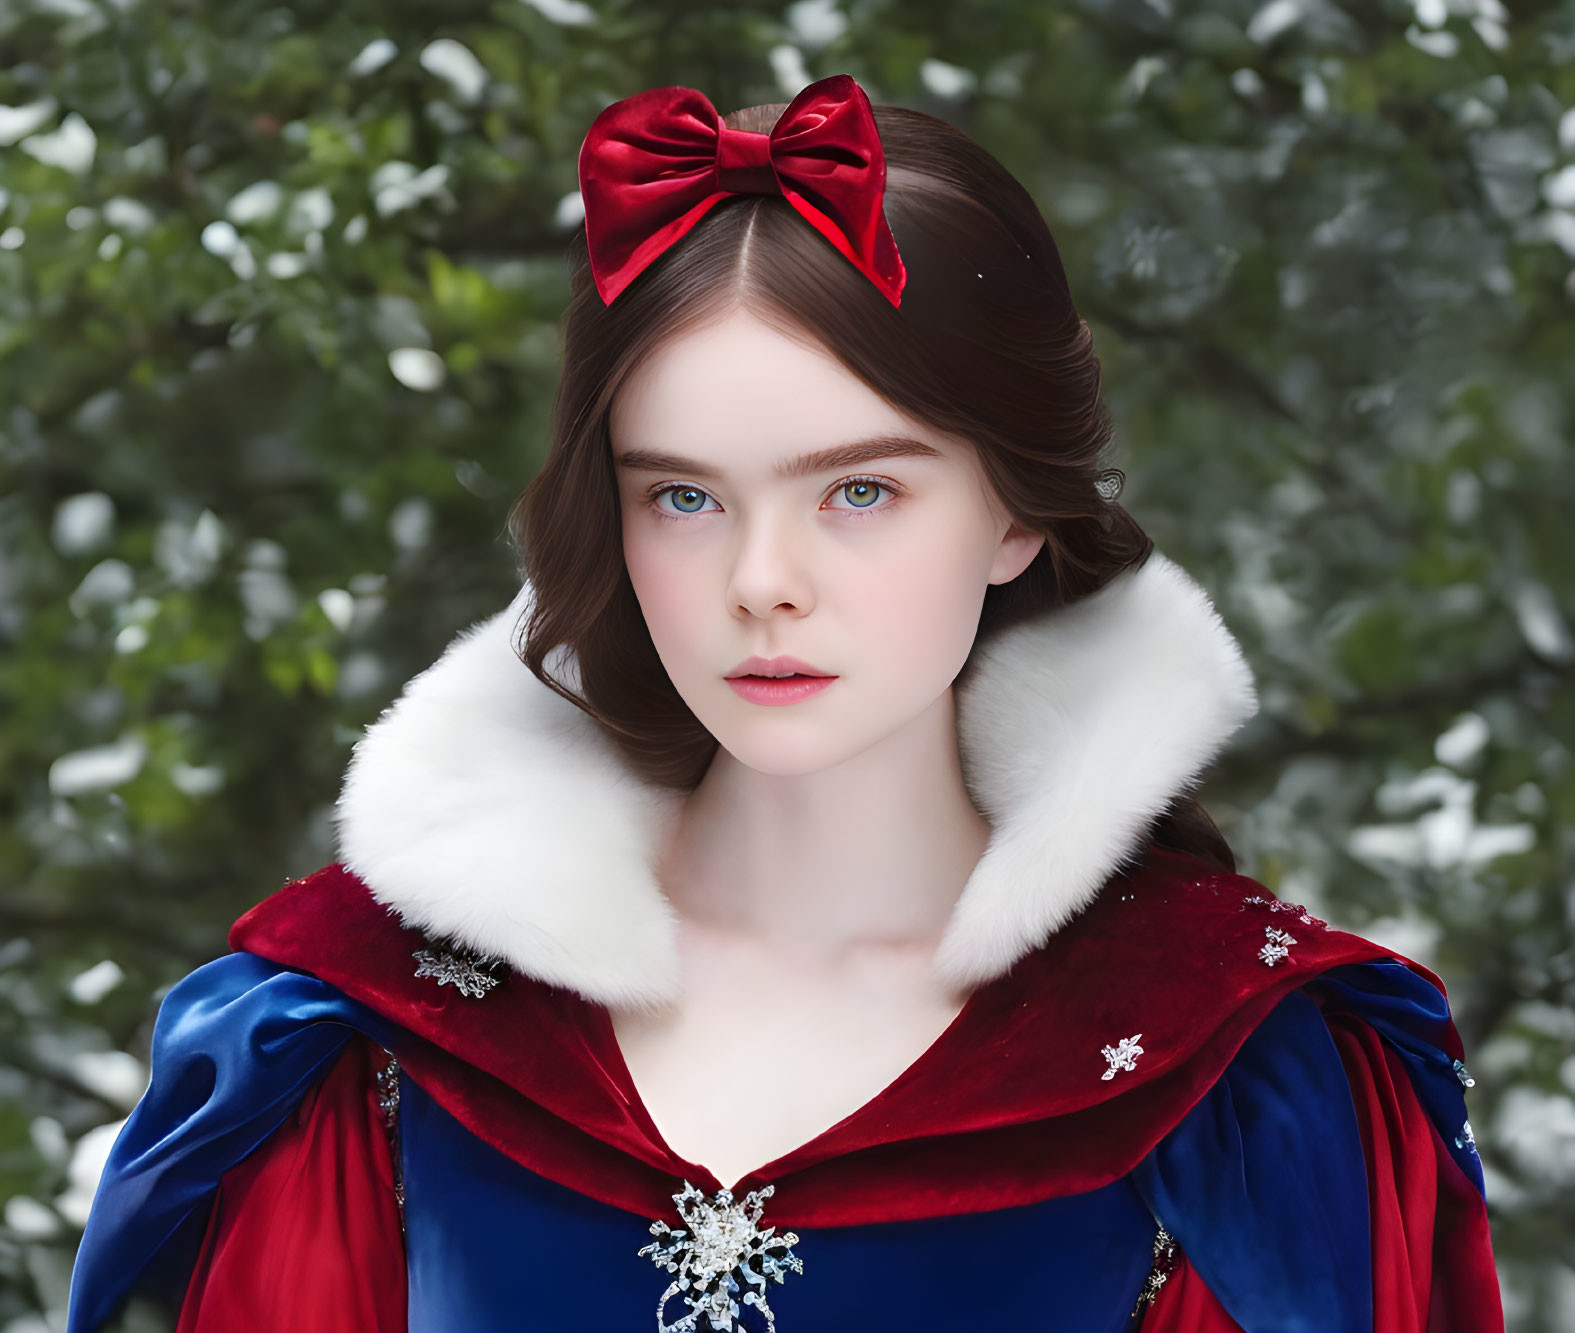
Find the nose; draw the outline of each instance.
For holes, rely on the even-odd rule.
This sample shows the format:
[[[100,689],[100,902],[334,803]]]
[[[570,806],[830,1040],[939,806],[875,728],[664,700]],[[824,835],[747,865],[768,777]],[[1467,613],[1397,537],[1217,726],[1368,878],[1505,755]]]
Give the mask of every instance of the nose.
[[[739,614],[764,618],[783,607],[802,615],[812,609],[813,597],[806,555],[800,536],[786,517],[763,516],[742,526],[728,584],[729,601]]]

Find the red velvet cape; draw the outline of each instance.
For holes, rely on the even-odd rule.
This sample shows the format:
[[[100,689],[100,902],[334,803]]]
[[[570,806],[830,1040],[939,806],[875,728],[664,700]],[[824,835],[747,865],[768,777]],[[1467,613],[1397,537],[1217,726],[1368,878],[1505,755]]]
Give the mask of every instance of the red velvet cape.
[[[1331,966],[1394,956],[1373,942],[1244,900],[1269,895],[1251,878],[1215,872],[1195,858],[1156,847],[1137,868],[1113,878],[1089,908],[1003,976],[975,990],[950,1027],[893,1083],[842,1122],[738,1182],[736,1193],[774,1182],[773,1215],[783,1227],[810,1227],[937,1216],[1005,1207],[1098,1188],[1126,1174],[1214,1083],[1248,1034],[1283,996]],[[529,1169],[601,1201],[647,1216],[661,1215],[684,1178],[711,1193],[726,1183],[668,1150],[636,1093],[603,1006],[516,972],[480,999],[416,975],[412,952],[427,943],[420,932],[400,925],[354,874],[336,863],[282,888],[234,923],[230,945],[316,974],[416,1035],[397,1055],[406,1071],[472,1132]],[[1105,1047],[1139,1033],[1143,1052],[1133,1067],[1106,1079]],[[1268,928],[1288,929],[1298,942],[1273,966],[1260,957]],[[1455,1059],[1463,1053],[1451,1023],[1438,1042]],[[1439,989],[1443,982],[1422,965],[1404,960]]]
[[[1262,885],[1165,849],[1150,849],[1141,865],[1113,878],[1089,909],[999,979],[979,989],[938,1041],[878,1096],[831,1129],[739,1182],[739,1191],[774,1181],[773,1218],[781,1226],[831,1225],[992,1209],[1099,1187],[1131,1169],[1212,1085],[1249,1032],[1284,995],[1333,965],[1397,956],[1371,942],[1276,909]],[[479,1000],[415,975],[411,952],[426,941],[399,925],[351,872],[335,864],[278,891],[234,924],[230,945],[318,975],[416,1034],[397,1054],[410,1076],[476,1134],[533,1171],[646,1217],[662,1214],[682,1178],[713,1191],[722,1182],[668,1150],[639,1102],[603,1007],[516,973]],[[357,1264],[344,1246],[293,1243],[303,1191],[326,1224],[376,1238],[383,1257],[398,1247],[385,1145],[366,1090],[379,1053],[355,1041],[307,1107],[224,1182],[253,1203],[216,1209],[181,1320],[180,1333],[260,1333],[289,1325],[313,1331],[404,1329],[404,1292],[393,1273]],[[1327,1021],[1351,1083],[1370,1183],[1375,1333],[1496,1333],[1503,1327],[1484,1204],[1423,1110],[1399,1057],[1359,1018],[1332,1012]],[[1240,1333],[1182,1254],[1145,1316],[1142,1333]],[[1107,1080],[1103,1047],[1140,1033],[1143,1055]],[[295,1295],[259,1298],[255,1277],[284,1261]],[[1269,927],[1296,940],[1271,966],[1262,955]],[[1435,1038],[1453,1059],[1463,1054],[1452,1021]],[[1441,990],[1442,982],[1421,964],[1399,959]],[[287,1185],[295,1203],[260,1206],[254,1200],[281,1197]],[[369,1165],[345,1176],[346,1152]],[[909,1175],[905,1164],[923,1158],[923,1175]]]

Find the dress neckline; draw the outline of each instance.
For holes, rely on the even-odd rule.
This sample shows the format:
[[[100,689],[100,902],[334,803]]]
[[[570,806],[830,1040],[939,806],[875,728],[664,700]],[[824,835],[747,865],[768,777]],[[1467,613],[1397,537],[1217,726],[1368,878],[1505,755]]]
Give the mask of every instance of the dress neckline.
[[[964,1029],[972,1029],[995,992],[1007,981],[1009,974],[974,988],[946,1027],[923,1051],[880,1090],[841,1119],[803,1143],[743,1174],[730,1188],[735,1197],[813,1163],[837,1155],[839,1142],[859,1127],[864,1120],[886,1110],[937,1063],[949,1057],[952,1048],[964,1042]],[[618,1041],[610,1009],[604,1004],[586,1002],[592,1016],[588,1030],[591,1051],[636,1125],[666,1162],[669,1172],[713,1194],[725,1185],[706,1165],[683,1158],[668,1144],[639,1091]]]

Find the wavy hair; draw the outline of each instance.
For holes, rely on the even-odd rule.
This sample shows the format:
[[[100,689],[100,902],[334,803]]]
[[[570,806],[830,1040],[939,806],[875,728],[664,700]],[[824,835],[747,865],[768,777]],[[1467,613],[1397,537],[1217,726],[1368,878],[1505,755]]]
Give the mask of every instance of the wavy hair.
[[[1015,522],[1044,535],[1045,544],[1018,578],[986,588],[975,645],[1019,621],[1077,601],[1148,559],[1154,544],[1122,506],[1103,494],[1122,474],[1102,465],[1113,431],[1090,329],[1077,313],[1050,229],[1027,191],[992,155],[951,124],[916,110],[880,104],[873,108],[887,166],[884,212],[909,274],[899,310],[777,195],[743,194],[721,201],[607,306],[592,282],[583,227],[570,244],[571,299],[562,320],[563,366],[554,401],[548,458],[510,510],[507,527],[533,597],[515,644],[520,658],[539,679],[599,722],[639,774],[663,787],[693,790],[719,746],[674,688],[652,643],[624,562],[608,417],[617,391],[662,340],[740,306],[773,323],[811,335],[874,391],[935,428],[971,440],[994,491]],[[1153,824],[1151,839],[1234,870],[1231,849],[1197,799],[1184,794]],[[734,129],[768,132],[787,104],[746,107],[723,118]],[[578,682],[559,681],[546,662],[557,649],[572,652]]]

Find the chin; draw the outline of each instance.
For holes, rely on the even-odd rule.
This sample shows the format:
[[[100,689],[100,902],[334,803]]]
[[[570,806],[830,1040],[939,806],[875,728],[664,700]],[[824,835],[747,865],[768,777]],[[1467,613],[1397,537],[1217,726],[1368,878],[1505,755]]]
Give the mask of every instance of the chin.
[[[776,777],[799,777],[833,769],[878,743],[889,732],[851,735],[845,723],[823,719],[803,721],[786,717],[766,717],[740,725],[734,719],[729,726],[712,732],[734,760],[759,774]],[[761,710],[762,713],[791,714],[791,709]]]

